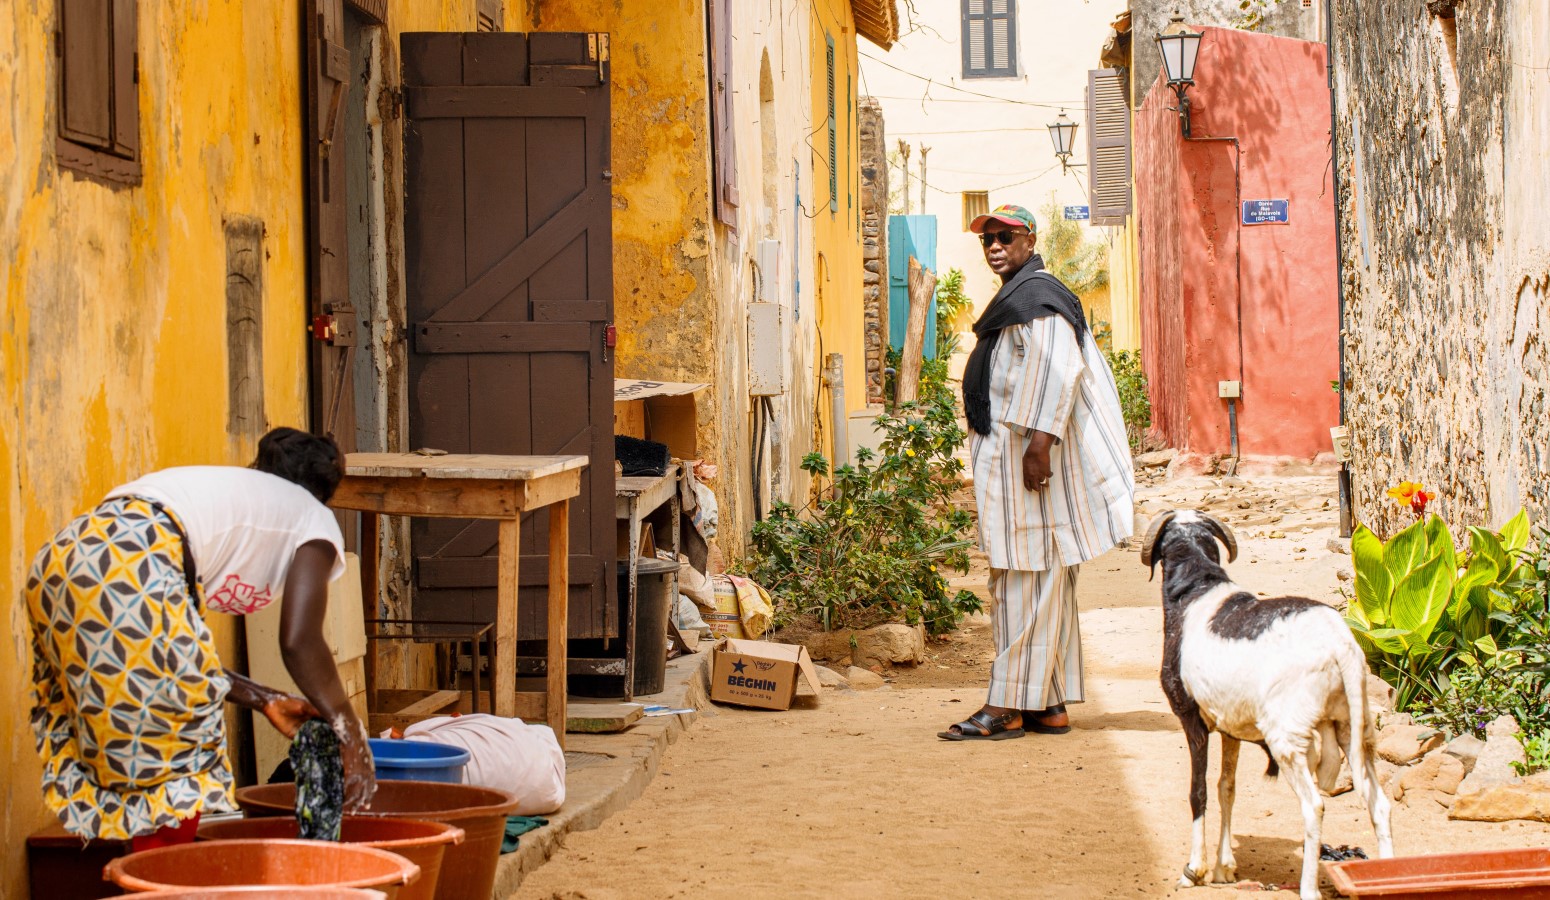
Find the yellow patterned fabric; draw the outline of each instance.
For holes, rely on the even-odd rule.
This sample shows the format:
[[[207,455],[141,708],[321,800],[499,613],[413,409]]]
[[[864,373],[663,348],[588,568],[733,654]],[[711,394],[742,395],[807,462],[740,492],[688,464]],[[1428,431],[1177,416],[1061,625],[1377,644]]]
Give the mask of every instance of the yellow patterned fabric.
[[[85,837],[126,839],[177,824],[199,812],[232,810],[232,778],[226,750],[222,704],[229,690],[196,594],[191,594],[183,570],[184,548],[178,523],[165,511],[137,498],[121,498],[106,502],[71,523],[37,554],[26,589],[34,655],[32,724],[44,765],[42,783],[45,800],[70,832]]]

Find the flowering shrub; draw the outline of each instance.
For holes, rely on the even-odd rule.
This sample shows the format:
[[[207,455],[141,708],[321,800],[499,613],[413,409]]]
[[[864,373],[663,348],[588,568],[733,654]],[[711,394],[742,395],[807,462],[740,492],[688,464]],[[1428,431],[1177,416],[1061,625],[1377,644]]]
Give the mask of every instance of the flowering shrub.
[[[1428,503],[1436,497],[1435,492],[1426,492],[1422,483],[1405,481],[1388,489],[1387,495],[1395,500],[1400,506],[1408,506],[1415,516],[1417,522],[1425,518]]]

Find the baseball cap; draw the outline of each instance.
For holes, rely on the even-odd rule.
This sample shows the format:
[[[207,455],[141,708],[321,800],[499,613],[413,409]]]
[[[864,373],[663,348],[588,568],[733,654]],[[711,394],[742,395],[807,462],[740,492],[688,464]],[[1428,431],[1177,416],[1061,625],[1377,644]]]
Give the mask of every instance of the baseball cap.
[[[1031,233],[1037,231],[1035,218],[1031,212],[1019,205],[1003,204],[989,213],[977,217],[970,223],[969,231],[977,234],[983,233],[992,222],[1012,227],[1025,226]]]

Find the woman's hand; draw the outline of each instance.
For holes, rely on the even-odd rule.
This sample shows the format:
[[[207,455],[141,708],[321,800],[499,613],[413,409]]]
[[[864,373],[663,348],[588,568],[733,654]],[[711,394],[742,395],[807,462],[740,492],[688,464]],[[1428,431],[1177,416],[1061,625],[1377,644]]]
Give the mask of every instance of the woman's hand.
[[[340,735],[340,751],[343,767],[344,789],[344,809],[346,813],[354,813],[369,808],[376,789],[374,763],[364,730],[355,722],[345,727],[345,732]]]
[[[313,719],[321,718],[321,714],[311,703],[302,698],[288,695],[280,695],[269,700],[263,705],[262,712],[273,726],[288,739],[293,739],[302,724]]]

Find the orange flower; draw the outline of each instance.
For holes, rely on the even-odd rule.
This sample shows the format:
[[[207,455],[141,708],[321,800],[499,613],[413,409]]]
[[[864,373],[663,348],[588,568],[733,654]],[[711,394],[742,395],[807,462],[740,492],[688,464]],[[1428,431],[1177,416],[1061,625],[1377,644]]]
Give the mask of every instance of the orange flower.
[[[1415,495],[1423,490],[1423,484],[1406,481],[1398,484],[1388,489],[1386,494],[1402,505],[1409,505]]]

